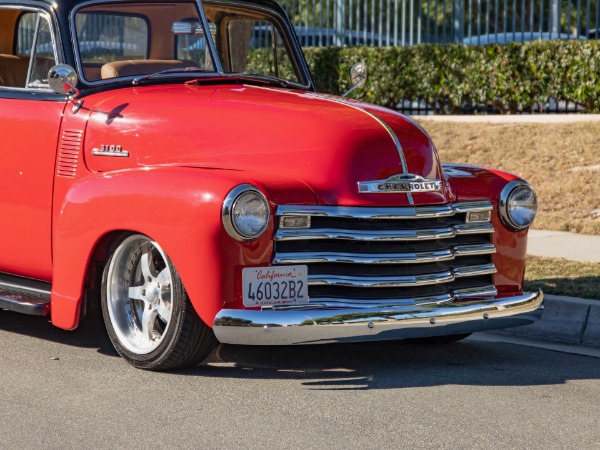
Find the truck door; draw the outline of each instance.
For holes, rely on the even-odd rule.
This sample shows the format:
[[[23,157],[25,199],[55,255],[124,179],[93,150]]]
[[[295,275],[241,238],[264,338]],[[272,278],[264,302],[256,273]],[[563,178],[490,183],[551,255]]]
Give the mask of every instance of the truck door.
[[[48,13],[30,7],[4,6],[0,3],[0,23],[9,25],[8,33],[2,30],[0,41],[0,214],[0,272],[51,281],[52,265],[51,240],[52,195],[57,143],[61,119],[65,106],[65,97],[53,93],[47,86],[47,71],[56,64],[57,56],[52,24]]]

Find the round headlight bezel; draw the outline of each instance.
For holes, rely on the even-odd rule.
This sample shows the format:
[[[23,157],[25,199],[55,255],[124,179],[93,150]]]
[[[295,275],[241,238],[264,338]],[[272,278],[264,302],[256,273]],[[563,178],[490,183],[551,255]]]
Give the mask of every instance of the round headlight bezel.
[[[533,189],[530,184],[522,180],[516,180],[508,183],[503,189],[500,195],[499,204],[499,210],[501,219],[505,226],[506,226],[510,229],[517,231],[522,231],[530,227],[535,218],[537,210],[537,197]],[[511,211],[509,209],[510,202],[513,196],[521,189],[528,189],[533,196],[534,201],[533,216],[530,222],[525,225],[517,223],[511,215]]]
[[[235,187],[228,193],[223,203],[222,212],[222,219],[223,225],[228,234],[235,240],[244,242],[255,240],[262,236],[268,227],[270,212],[269,204],[264,194],[257,188],[248,184],[243,184]],[[256,235],[250,235],[242,231],[236,223],[234,212],[238,203],[243,197],[250,193],[258,197],[263,201],[267,212],[267,216],[264,224]]]

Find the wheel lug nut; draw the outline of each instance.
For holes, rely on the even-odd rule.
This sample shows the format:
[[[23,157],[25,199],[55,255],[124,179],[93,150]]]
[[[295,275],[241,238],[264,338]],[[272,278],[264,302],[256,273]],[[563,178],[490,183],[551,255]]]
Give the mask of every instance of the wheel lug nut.
[[[144,296],[146,295],[146,290],[144,290],[146,289],[142,290],[141,295]]]

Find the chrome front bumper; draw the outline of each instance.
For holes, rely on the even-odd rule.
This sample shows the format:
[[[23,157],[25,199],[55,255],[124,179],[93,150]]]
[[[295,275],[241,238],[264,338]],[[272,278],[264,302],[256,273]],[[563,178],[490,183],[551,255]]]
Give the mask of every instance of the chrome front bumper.
[[[533,312],[541,307],[544,294],[540,291],[509,297],[503,297],[457,304],[417,305],[383,309],[361,309],[355,308],[333,309],[241,310],[224,309],[216,316],[213,327],[217,338],[221,343],[244,345],[273,345],[318,344],[390,340],[460,334],[525,325],[535,322],[540,317]]]

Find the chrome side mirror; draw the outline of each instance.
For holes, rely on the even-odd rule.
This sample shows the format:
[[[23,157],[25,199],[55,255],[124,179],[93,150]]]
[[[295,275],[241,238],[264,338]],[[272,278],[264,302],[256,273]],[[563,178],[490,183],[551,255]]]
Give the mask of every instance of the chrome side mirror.
[[[74,69],[68,65],[60,64],[51,68],[48,74],[48,83],[51,90],[58,94],[69,94],[73,100],[79,94],[79,91],[76,87],[78,81],[78,77]]]
[[[350,79],[352,86],[342,95],[345,97],[354,90],[362,87],[366,83],[367,77],[367,69],[366,65],[362,62],[358,62],[352,66],[350,75]]]

